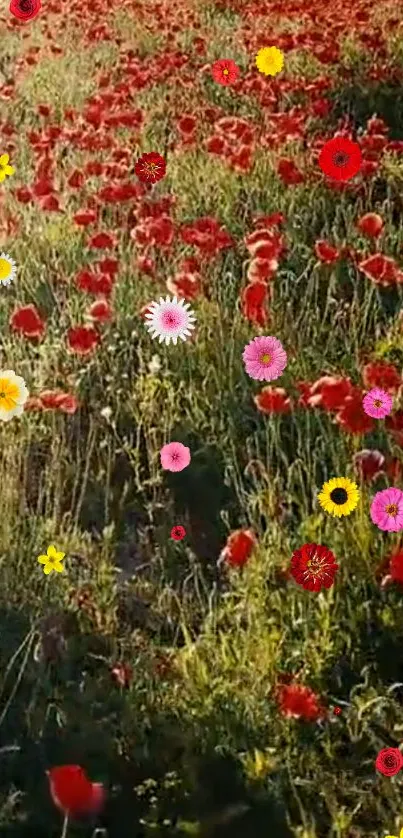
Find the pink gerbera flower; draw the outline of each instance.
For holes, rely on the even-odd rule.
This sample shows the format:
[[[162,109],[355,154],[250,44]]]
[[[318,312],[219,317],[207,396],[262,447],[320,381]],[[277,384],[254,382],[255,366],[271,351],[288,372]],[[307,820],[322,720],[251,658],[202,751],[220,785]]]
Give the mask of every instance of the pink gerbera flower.
[[[269,381],[276,379],[281,375],[287,364],[287,355],[281,343],[277,338],[270,336],[255,337],[245,348],[242,356],[244,361],[247,374],[253,379]]]
[[[222,59],[214,62],[211,68],[213,79],[218,83],[222,85],[227,86],[235,82],[239,76],[240,70],[237,64],[232,59]]]
[[[380,419],[388,415],[391,411],[393,404],[393,400],[392,396],[381,388],[375,387],[366,394],[363,400],[363,406],[365,413],[374,418]]]
[[[162,447],[160,451],[160,457],[162,468],[174,472],[179,472],[186,468],[190,464],[191,457],[189,448],[178,442],[172,442]]]
[[[381,491],[376,494],[371,504],[370,513],[372,521],[382,530],[396,532],[403,529],[403,493],[399,488],[392,487]]]

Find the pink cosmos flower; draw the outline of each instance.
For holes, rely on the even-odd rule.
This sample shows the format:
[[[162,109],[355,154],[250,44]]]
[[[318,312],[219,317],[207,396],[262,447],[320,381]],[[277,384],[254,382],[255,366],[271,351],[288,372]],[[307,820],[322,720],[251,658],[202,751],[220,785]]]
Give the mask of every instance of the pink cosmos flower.
[[[376,419],[383,418],[390,413],[393,405],[393,399],[390,394],[380,388],[375,387],[366,394],[363,400],[363,407],[366,414]]]
[[[255,337],[245,348],[242,356],[244,361],[247,374],[253,379],[269,381],[276,379],[281,375],[287,364],[287,355],[281,343],[277,338],[270,336]]]
[[[372,502],[370,510],[371,520],[382,530],[396,532],[403,529],[403,493],[400,489],[393,487],[377,492]]]
[[[191,460],[190,449],[179,442],[172,442],[162,447],[160,451],[160,457],[162,468],[174,472],[180,472],[188,466]]]

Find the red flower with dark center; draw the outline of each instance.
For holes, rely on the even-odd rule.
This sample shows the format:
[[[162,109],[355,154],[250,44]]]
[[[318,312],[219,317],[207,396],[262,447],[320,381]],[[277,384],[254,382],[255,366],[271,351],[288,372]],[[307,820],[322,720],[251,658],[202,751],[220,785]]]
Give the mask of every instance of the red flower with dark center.
[[[171,537],[173,540],[178,541],[182,540],[186,535],[186,531],[184,527],[180,525],[175,525],[171,530],[171,534],[170,532]]]
[[[339,566],[335,562],[335,555],[325,546],[313,543],[304,545],[293,553],[291,561],[290,572],[296,582],[306,590],[318,592],[322,587],[328,589],[333,585],[334,579]]]
[[[319,157],[319,165],[324,174],[331,178],[340,181],[348,181],[357,174],[361,166],[362,156],[360,146],[356,143],[349,139],[344,137],[335,137],[324,144]]]
[[[105,797],[105,792],[102,784],[89,781],[83,769],[77,765],[65,765],[52,768],[47,772],[52,799],[55,804],[66,816],[79,817],[99,812],[103,805]]]
[[[81,355],[87,355],[97,346],[100,341],[100,337],[96,330],[91,326],[79,326],[68,329],[67,339],[69,347],[74,353]]]
[[[154,184],[165,176],[166,172],[166,163],[164,158],[159,154],[155,152],[143,154],[138,160],[135,165],[135,173],[141,182]]]
[[[403,758],[399,748],[384,748],[379,751],[375,763],[376,769],[385,776],[394,776],[403,768]]]
[[[38,15],[41,8],[41,0],[11,0],[9,8],[10,13],[20,20],[25,21],[32,20]]]
[[[227,86],[235,82],[239,78],[240,69],[232,59],[222,59],[214,62],[211,69],[214,81],[222,85]]]
[[[256,538],[251,530],[236,530],[228,537],[227,542],[220,555],[220,559],[235,567],[242,567],[248,560],[254,548],[257,544]]]
[[[42,337],[45,330],[45,323],[42,319],[35,305],[32,304],[16,309],[12,314],[10,318],[10,325],[13,330],[18,332],[27,338],[32,338],[36,339]]]
[[[285,717],[292,718],[299,718],[305,721],[318,721],[326,716],[326,710],[321,704],[318,696],[308,687],[296,684],[281,684],[276,691],[276,697],[280,711]]]

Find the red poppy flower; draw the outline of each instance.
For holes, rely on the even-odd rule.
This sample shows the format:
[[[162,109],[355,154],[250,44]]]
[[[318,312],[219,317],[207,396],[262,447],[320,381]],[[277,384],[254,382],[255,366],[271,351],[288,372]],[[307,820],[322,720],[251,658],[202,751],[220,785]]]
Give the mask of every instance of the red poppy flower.
[[[350,379],[336,376],[323,376],[310,386],[309,393],[305,392],[304,397],[306,404],[312,407],[320,406],[329,411],[338,410],[343,407],[348,396],[352,394],[353,390],[353,386]]]
[[[376,769],[385,776],[394,776],[403,768],[403,758],[399,748],[384,748],[379,751],[375,763]]]
[[[82,768],[77,765],[65,765],[52,768],[47,773],[52,799],[56,806],[63,811],[65,815],[76,817],[99,812],[103,805],[105,797],[105,792],[102,784],[90,782]]]
[[[25,21],[32,20],[38,15],[41,8],[41,0],[11,0],[9,8],[10,13],[20,20]]]
[[[384,222],[380,215],[373,213],[367,213],[360,218],[357,223],[357,227],[362,233],[370,238],[376,238],[380,235],[382,231],[384,226]]]
[[[388,391],[395,392],[401,387],[402,381],[401,376],[395,366],[385,361],[378,361],[374,362],[370,362],[363,367],[362,375],[365,388],[370,389],[378,387]]]
[[[389,558],[389,567],[388,571],[390,576],[393,581],[403,585],[403,550],[399,548],[393,552]]]
[[[60,392],[56,390],[44,390],[39,395],[40,407],[45,410],[57,409],[64,413],[72,415],[75,413],[78,407],[78,401],[74,395]]]
[[[334,247],[324,240],[317,240],[314,247],[317,258],[322,262],[326,264],[333,264],[340,258],[340,254],[338,250]]]
[[[280,711],[285,717],[292,718],[300,718],[306,721],[317,721],[326,715],[326,710],[321,704],[318,696],[308,687],[296,684],[281,684],[276,691],[276,697]]]
[[[362,394],[357,392],[347,398],[343,406],[336,416],[337,423],[346,431],[353,434],[365,434],[370,432],[374,427],[374,421],[364,412],[362,401]]]
[[[357,174],[361,166],[362,156],[360,146],[356,143],[349,139],[344,137],[334,137],[325,144],[320,153],[319,158],[319,166],[325,175],[339,181],[348,181]]]
[[[132,680],[133,675],[133,671],[130,665],[123,662],[118,662],[112,667],[111,673],[114,679],[118,685],[125,688],[129,687]]]
[[[100,343],[100,337],[96,330],[91,326],[84,325],[86,326],[79,326],[68,329],[67,338],[69,348],[75,353],[81,355],[87,355]]]
[[[227,542],[220,555],[220,559],[235,567],[242,567],[248,560],[254,548],[257,544],[256,538],[251,530],[236,530],[228,537]]]
[[[112,316],[112,308],[106,300],[101,299],[94,302],[89,308],[87,312],[88,316],[93,320],[99,322],[106,322],[110,320]]]
[[[254,399],[255,404],[259,411],[268,415],[275,414],[286,414],[291,412],[292,406],[290,399],[284,389],[270,386],[266,386],[262,390]]]
[[[214,80],[219,84],[227,86],[235,82],[239,76],[240,70],[237,64],[232,59],[222,59],[214,62],[211,69]]]
[[[342,711],[340,707],[339,706],[335,706],[333,709],[333,714],[337,716],[340,715],[341,715]]]
[[[83,291],[94,294],[108,296],[112,293],[113,287],[113,277],[106,273],[102,274],[94,273],[89,270],[83,270],[79,272],[75,278],[76,287]]]
[[[250,283],[257,283],[260,281],[266,282],[274,277],[278,268],[279,263],[278,263],[277,259],[255,258],[251,260],[251,261],[248,267],[247,278]]]
[[[358,269],[372,281],[382,286],[387,287],[394,286],[403,282],[403,273],[393,258],[387,257],[380,253],[377,253],[358,263]]]
[[[94,223],[97,219],[97,214],[94,210],[90,209],[83,209],[76,212],[73,217],[75,223],[80,226],[87,226],[92,223]]]
[[[175,296],[180,297],[188,301],[193,300],[199,296],[201,292],[201,284],[199,275],[186,272],[180,272],[173,277],[168,279],[166,284],[168,291]]]
[[[375,450],[364,449],[355,454],[353,459],[355,468],[359,475],[361,480],[369,483],[377,478],[381,474],[384,472],[385,458],[379,451]]]
[[[102,249],[111,248],[116,246],[116,237],[109,233],[104,232],[100,232],[92,236],[88,242],[88,247],[98,249]]]
[[[12,329],[18,332],[27,338],[32,338],[36,339],[42,337],[45,330],[45,323],[42,319],[35,305],[32,304],[16,309],[12,314],[10,318],[10,325]]]
[[[287,185],[297,185],[304,182],[304,177],[296,165],[292,160],[285,158],[280,158],[277,168],[278,173],[282,181]]]
[[[172,539],[176,541],[182,540],[186,535],[186,531],[184,527],[180,525],[176,525],[171,529],[171,533],[170,534]]]
[[[300,548],[294,551],[291,561],[290,572],[297,583],[302,586],[305,590],[318,592],[323,587],[327,589],[333,585],[334,579],[339,566],[335,562],[335,556],[327,547],[313,543],[305,544]]]
[[[155,152],[143,154],[138,160],[135,165],[135,173],[141,182],[154,184],[165,176],[166,172],[166,163],[164,158],[159,154]]]
[[[268,294],[267,285],[263,282],[253,282],[244,288],[241,295],[241,307],[243,316],[247,318],[252,324],[259,326],[265,325],[268,320],[267,313],[265,309],[265,305]]]

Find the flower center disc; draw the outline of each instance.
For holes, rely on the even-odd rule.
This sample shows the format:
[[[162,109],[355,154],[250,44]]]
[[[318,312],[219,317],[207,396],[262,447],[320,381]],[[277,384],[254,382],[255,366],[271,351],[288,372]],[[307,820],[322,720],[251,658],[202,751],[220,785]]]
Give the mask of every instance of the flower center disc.
[[[0,279],[4,279],[8,277],[10,275],[11,271],[9,262],[7,260],[0,258]]]
[[[398,513],[398,506],[395,504],[391,504],[387,506],[386,509],[387,514],[391,515],[392,516],[396,516]]]
[[[261,363],[264,364],[268,364],[271,362],[271,358],[270,354],[266,353],[261,356]]]
[[[343,488],[335,488],[330,494],[330,500],[337,505],[342,505],[347,501],[348,497],[347,491]]]
[[[374,406],[377,408],[383,407],[382,406],[382,401],[380,399],[376,399],[374,402]]]
[[[346,165],[349,159],[348,155],[344,152],[340,152],[342,151],[336,153],[333,157],[333,161],[336,166],[342,167]]]

